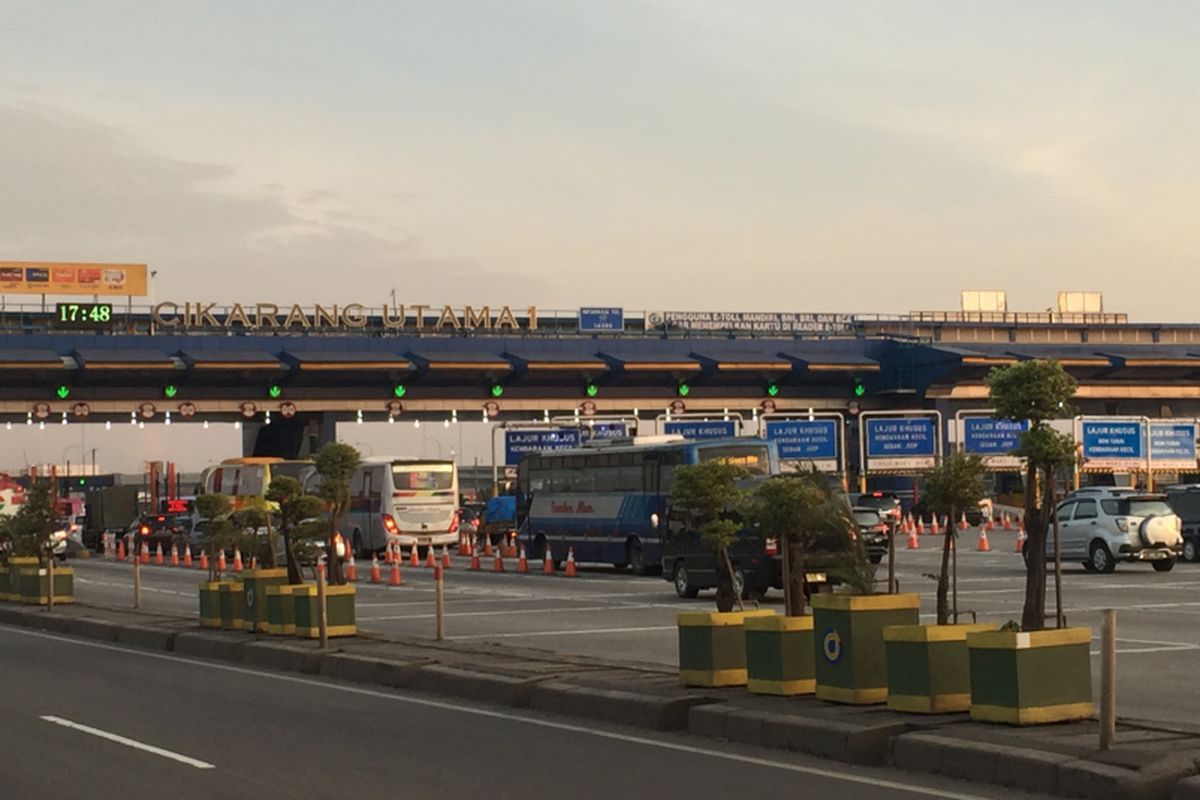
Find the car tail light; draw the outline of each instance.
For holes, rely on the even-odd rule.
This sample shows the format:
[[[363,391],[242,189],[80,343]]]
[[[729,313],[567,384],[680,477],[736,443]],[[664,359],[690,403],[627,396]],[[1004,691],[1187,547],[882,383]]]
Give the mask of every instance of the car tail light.
[[[876,533],[887,533],[888,529],[886,525],[873,526],[872,531]]]
[[[150,527],[146,525],[142,525],[139,530],[141,535],[145,536],[149,535],[151,531]]]
[[[382,522],[387,533],[395,535],[399,533],[398,525],[392,515],[386,513],[382,515]]]
[[[775,556],[779,553],[778,539],[774,537],[770,537],[765,540],[765,551],[768,556]]]

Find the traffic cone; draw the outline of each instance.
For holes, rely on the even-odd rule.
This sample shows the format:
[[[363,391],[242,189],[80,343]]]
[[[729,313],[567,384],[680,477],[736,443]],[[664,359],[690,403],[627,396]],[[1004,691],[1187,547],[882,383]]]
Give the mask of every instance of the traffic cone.
[[[1002,526],[1003,530],[1007,531],[1012,530],[1012,523],[1011,519],[1007,513],[1004,513],[1002,517]]]
[[[403,585],[403,580],[400,568],[400,559],[394,559],[390,568],[388,584],[391,586],[395,587]]]
[[[348,582],[355,582],[357,579],[357,572],[356,563],[353,551],[352,549],[348,554],[344,570],[344,576]]]
[[[1027,537],[1022,520],[1018,520],[1017,537],[1016,539],[1015,552],[1022,553],[1025,541]]]
[[[164,565],[165,561],[162,547],[161,542],[156,548],[155,552],[154,563],[156,565]]]
[[[573,550],[573,547],[568,547],[568,554],[566,562],[564,575],[567,577],[576,577],[576,568]]]
[[[461,556],[470,556],[470,549],[469,536],[464,533],[460,533],[460,536],[458,546],[458,554]]]
[[[150,563],[150,551],[148,543],[144,542],[141,549],[140,558],[141,563],[145,565]]]
[[[483,553],[484,557],[493,557],[493,549],[490,535],[484,535],[484,549]]]
[[[122,538],[117,541],[116,556],[117,560],[122,562],[127,559],[124,539]]]
[[[243,563],[239,548],[235,547],[234,551],[233,566],[233,573],[241,573],[243,570]]]
[[[428,568],[434,568],[436,565],[436,559],[433,545],[430,545],[427,549],[427,555],[425,565]]]
[[[480,554],[477,548],[472,553],[469,568],[470,571],[480,571],[481,567]]]
[[[909,533],[907,541],[907,549],[914,550],[919,549],[919,540],[914,528]]]
[[[184,547],[183,567],[189,568],[193,566],[193,559],[191,553],[191,549],[190,545]]]
[[[370,583],[374,584],[378,584],[382,582],[380,566],[378,559],[373,553],[372,558],[369,576]]]
[[[219,573],[223,574],[227,572],[227,563],[225,554],[223,548],[218,555],[218,564],[217,568]]]
[[[452,568],[452,560],[447,547],[444,545],[442,550],[441,565],[444,569]]]
[[[931,526],[930,530],[932,535],[941,535],[941,530],[939,522],[937,515],[934,515],[932,519]]]
[[[924,535],[925,531],[923,522],[923,518],[917,517],[915,525],[915,529],[918,535]]]
[[[518,556],[518,551],[515,539],[515,535],[510,536],[506,536],[504,545],[503,546],[503,555],[507,558],[514,558]]]
[[[207,552],[202,550],[200,556],[198,563],[198,569],[206,571],[209,569],[209,563],[208,559]]]
[[[170,561],[169,563],[171,567],[177,567],[180,565],[180,561],[178,551],[178,547],[172,544]]]
[[[524,574],[528,573],[528,563],[524,546],[522,545],[519,550],[517,572],[520,574]]]
[[[553,575],[555,572],[555,567],[551,552],[550,544],[546,542],[543,567],[543,573],[546,575]]]
[[[967,530],[970,527],[965,516],[965,511],[961,516],[959,523],[959,529],[963,531]]]
[[[385,547],[384,559],[384,563],[390,566],[393,562],[396,555],[390,543]]]
[[[497,549],[494,554],[493,569],[494,572],[503,572],[505,571],[502,553]]]
[[[977,549],[979,552],[990,552],[991,550],[990,544],[988,538],[986,529],[981,526]]]
[[[257,556],[252,556],[250,569],[253,571],[258,569],[259,567]]]
[[[415,542],[411,547],[410,552],[410,565],[414,567],[420,567],[420,562]]]

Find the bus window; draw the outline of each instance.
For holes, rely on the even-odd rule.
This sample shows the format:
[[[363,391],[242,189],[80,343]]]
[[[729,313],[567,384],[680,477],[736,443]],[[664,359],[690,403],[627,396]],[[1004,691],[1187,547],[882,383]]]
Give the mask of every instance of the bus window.
[[[731,445],[715,447],[702,447],[697,449],[700,462],[717,461],[742,467],[753,475],[766,475],[770,474],[769,450],[763,446],[743,445]]]
[[[223,471],[221,468],[217,468],[213,471],[212,478],[212,483],[210,491],[217,494],[222,493],[222,485]]]
[[[453,464],[434,464],[408,465],[401,463],[393,464],[393,481],[396,491],[434,491],[443,492],[453,490],[454,484]]]

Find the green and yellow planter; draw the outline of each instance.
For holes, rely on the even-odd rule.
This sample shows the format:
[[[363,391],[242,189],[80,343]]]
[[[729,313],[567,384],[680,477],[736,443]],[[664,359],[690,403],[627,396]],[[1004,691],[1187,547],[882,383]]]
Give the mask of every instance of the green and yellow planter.
[[[328,637],[356,636],[355,587],[351,583],[334,586],[326,586],[327,632]],[[308,638],[319,638],[319,608],[317,587],[314,583],[291,586],[294,612],[295,636]]]
[[[244,590],[241,582],[231,581],[223,581],[218,584],[220,628],[227,630],[242,630],[244,626]]]
[[[290,636],[295,635],[296,631],[294,613],[293,586],[285,584],[279,585],[267,585],[265,592],[265,598],[267,614],[268,633],[272,635],[281,635]]]
[[[928,714],[966,712],[971,704],[969,662],[966,640],[968,634],[996,630],[996,625],[978,624],[891,626],[883,630],[886,655],[888,689],[887,707],[896,711]]]
[[[74,603],[73,580],[73,569],[66,567],[55,566],[53,573],[53,589],[51,589],[49,569],[39,565],[34,557],[32,566],[17,566],[20,603],[36,605],[48,605],[51,592],[53,592],[53,601],[55,605]]]
[[[869,595],[863,596],[823,593],[812,596],[816,684],[816,697],[833,702],[862,705],[884,703],[888,696],[887,670],[883,634],[884,627],[900,625],[917,625],[919,617],[919,594]]]
[[[8,567],[3,568],[3,573],[0,573],[0,600],[15,602],[22,602],[20,569],[39,566],[39,559],[35,557],[20,557],[14,556],[9,559]]]
[[[967,635],[970,669],[970,715],[973,720],[1021,725],[1049,723],[1090,718],[1094,712],[1092,700],[1090,646],[1092,636],[1090,628],[1065,628],[1025,633],[1008,631],[973,633]]]
[[[743,686],[748,682],[744,622],[751,618],[775,616],[773,611],[764,611],[720,612],[691,612],[678,614],[679,668],[680,679],[683,685],[708,687]]]
[[[244,629],[253,632],[268,633],[268,612],[266,604],[266,588],[288,583],[287,568],[261,568],[242,571],[240,579],[244,587]]]
[[[6,566],[0,566],[0,601],[4,601],[15,602],[19,601],[19,593],[13,593],[10,589],[10,568]]]
[[[743,624],[746,647],[747,687],[751,693],[789,696],[814,693],[816,687],[813,636],[813,620],[811,616],[770,616],[747,618]]]
[[[221,628],[220,586],[225,582],[217,581],[215,582],[200,582],[199,587],[199,615],[201,627],[212,628]]]

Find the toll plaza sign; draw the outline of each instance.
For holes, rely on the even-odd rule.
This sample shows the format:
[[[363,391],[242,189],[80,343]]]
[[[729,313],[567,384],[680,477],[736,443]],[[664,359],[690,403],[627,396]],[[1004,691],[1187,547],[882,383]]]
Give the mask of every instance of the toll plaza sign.
[[[583,428],[583,436],[589,440],[603,440],[623,438],[629,435],[628,426],[625,422],[597,422],[586,424]]]
[[[1157,470],[1195,470],[1197,466],[1197,426],[1195,422],[1151,422],[1150,426],[1150,451],[1152,467]]]
[[[1085,419],[1080,423],[1080,440],[1085,468],[1099,470],[1133,470],[1145,466],[1144,429],[1142,422],[1137,420]]]
[[[581,442],[581,431],[576,428],[542,428],[538,429],[520,429],[504,430],[505,446],[505,463],[510,466],[518,464],[526,455],[545,451],[568,449],[579,447]]]
[[[962,436],[963,452],[981,456],[988,467],[992,469],[1008,469],[1021,467],[1022,459],[1012,454],[1019,444],[1021,434],[1028,430],[1029,424],[1027,420],[1003,420],[982,416],[967,416],[962,419]]]
[[[864,426],[867,471],[896,471],[929,469],[935,466],[938,449],[938,428],[933,417],[874,417],[863,420]]]
[[[736,437],[736,423],[732,421],[721,421],[676,420],[664,422],[664,433],[681,435],[688,439],[699,440]]]
[[[764,427],[764,438],[773,441],[777,444],[780,460],[804,462],[823,472],[838,472],[838,442],[839,438],[838,421],[831,419],[812,420],[767,420]]]

